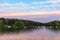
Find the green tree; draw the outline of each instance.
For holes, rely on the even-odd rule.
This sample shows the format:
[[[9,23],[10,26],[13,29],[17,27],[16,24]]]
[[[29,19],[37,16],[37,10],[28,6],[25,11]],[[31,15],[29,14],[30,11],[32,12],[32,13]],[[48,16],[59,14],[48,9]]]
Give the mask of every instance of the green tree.
[[[0,19],[0,32],[2,32],[3,24],[3,20]]]
[[[13,29],[18,30],[18,31],[24,29],[24,22],[22,21],[16,21],[13,25]]]

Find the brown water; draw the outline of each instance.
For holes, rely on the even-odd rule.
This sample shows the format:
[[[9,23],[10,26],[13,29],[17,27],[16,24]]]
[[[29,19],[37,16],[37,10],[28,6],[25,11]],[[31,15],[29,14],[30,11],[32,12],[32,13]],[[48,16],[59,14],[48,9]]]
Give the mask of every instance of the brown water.
[[[29,31],[18,33],[19,34],[13,33],[0,34],[0,40],[60,40],[60,32],[56,32],[49,30],[44,27],[45,28],[33,30],[28,32]]]

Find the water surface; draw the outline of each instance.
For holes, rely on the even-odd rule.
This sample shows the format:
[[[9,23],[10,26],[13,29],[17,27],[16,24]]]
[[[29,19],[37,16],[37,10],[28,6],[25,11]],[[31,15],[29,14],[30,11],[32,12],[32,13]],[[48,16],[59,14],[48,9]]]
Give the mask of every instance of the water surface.
[[[0,40],[60,40],[60,32],[56,32],[52,30],[47,29],[44,27],[43,27],[39,29],[33,29],[35,30],[28,31],[17,33],[10,33],[0,34]]]

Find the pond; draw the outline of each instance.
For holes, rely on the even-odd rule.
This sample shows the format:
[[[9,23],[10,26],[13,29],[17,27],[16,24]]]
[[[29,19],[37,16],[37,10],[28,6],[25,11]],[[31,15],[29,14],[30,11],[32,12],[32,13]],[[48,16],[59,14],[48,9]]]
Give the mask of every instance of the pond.
[[[19,33],[10,33],[0,34],[0,40],[60,40],[60,31],[58,31],[58,32],[47,28],[44,26],[41,27],[43,28],[39,28],[28,31],[24,31]]]

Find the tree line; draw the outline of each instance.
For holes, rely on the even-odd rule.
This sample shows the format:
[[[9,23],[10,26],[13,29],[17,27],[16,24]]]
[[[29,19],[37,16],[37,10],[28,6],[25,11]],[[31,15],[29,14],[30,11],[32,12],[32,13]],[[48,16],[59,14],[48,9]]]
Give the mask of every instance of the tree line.
[[[41,26],[42,24],[41,23],[32,21],[19,19],[14,19],[4,18],[0,18],[0,32],[11,32],[9,31],[14,32],[12,31],[16,32],[26,29],[30,29],[34,27],[32,26]]]
[[[38,27],[36,26],[46,26],[48,28],[52,27],[54,29],[59,29],[60,31],[60,21],[57,21],[57,20],[46,23],[37,22],[28,20],[18,19],[6,18],[0,18],[0,32],[18,32],[22,30],[29,29],[31,29],[36,28],[34,26]]]

